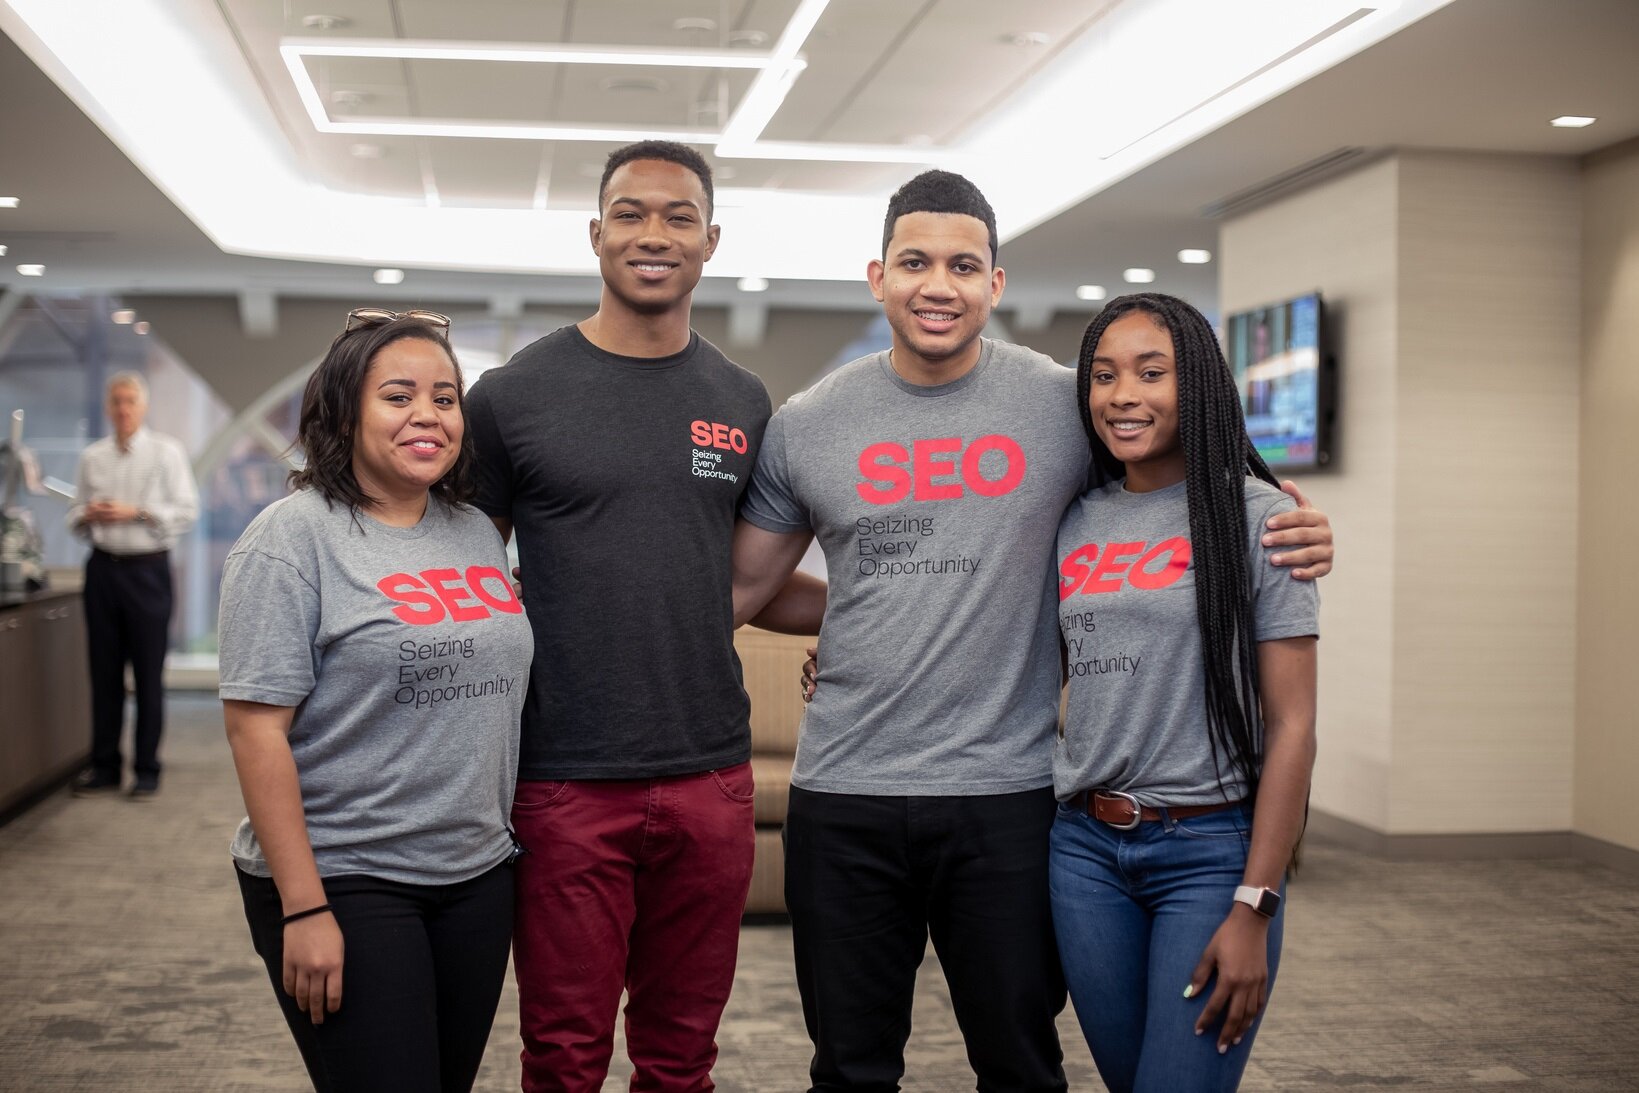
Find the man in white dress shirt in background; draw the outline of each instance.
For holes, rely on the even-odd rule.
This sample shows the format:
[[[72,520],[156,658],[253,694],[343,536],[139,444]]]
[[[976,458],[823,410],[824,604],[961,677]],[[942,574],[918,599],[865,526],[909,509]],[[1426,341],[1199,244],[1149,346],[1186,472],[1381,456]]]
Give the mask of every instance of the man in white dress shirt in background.
[[[121,371],[107,381],[106,411],[114,433],[87,446],[79,462],[74,503],[68,514],[69,528],[91,542],[83,592],[88,636],[92,701],[92,765],[75,781],[76,796],[119,791],[123,764],[120,748],[125,696],[124,666],[132,665],[136,703],[132,799],[147,799],[158,791],[161,766],[157,757],[163,724],[162,672],[173,605],[170,550],[197,518],[198,499],[185,448],[177,441],[142,426],[148,407],[148,387],[139,372]]]

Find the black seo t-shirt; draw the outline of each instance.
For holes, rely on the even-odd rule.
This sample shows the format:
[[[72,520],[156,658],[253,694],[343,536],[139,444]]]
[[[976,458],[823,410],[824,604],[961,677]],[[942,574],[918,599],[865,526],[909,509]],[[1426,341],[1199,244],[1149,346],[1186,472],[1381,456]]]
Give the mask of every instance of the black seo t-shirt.
[[[467,398],[467,426],[473,433],[479,463],[478,509],[511,520],[519,549],[525,607],[536,641],[522,723],[520,779],[634,779],[698,772],[737,763],[749,758],[749,705],[732,641],[731,546],[734,524],[772,407],[763,383],[696,334],[676,356],[640,359],[609,354],[592,345],[575,326],[566,326],[518,352],[506,366],[486,372]]]

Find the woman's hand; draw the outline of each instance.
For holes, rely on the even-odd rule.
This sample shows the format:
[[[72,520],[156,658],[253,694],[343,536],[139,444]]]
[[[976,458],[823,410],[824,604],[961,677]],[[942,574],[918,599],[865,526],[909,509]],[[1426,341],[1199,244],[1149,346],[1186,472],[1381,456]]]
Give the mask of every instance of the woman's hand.
[[[817,687],[817,655],[818,651],[817,647],[806,647],[807,659],[803,664],[801,680],[802,699],[805,704],[811,702]]]
[[[1244,904],[1236,904],[1209,942],[1184,993],[1185,998],[1199,997],[1216,970],[1216,986],[1195,1026],[1196,1035],[1204,1033],[1222,1014],[1223,1020],[1218,1039],[1218,1050],[1221,1055],[1240,1042],[1266,1004],[1268,981],[1268,920]]]
[[[342,933],[332,914],[327,912],[294,921],[283,927],[283,957],[282,982],[284,990],[294,998],[299,1008],[308,1013],[314,1025],[323,1023],[325,1013],[335,1013],[341,1004],[344,945]]]

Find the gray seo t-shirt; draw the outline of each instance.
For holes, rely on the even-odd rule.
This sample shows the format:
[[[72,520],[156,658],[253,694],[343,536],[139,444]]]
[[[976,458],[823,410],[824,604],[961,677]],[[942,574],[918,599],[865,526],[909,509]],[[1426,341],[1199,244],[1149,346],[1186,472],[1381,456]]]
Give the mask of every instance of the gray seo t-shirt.
[[[1049,783],[1060,690],[1052,545],[1065,506],[1086,487],[1090,452],[1076,409],[1074,372],[1024,348],[985,339],[976,368],[951,383],[924,388],[899,378],[883,352],[853,361],[787,403],[771,420],[741,516],[765,530],[788,533],[813,529],[826,557],[829,589],[820,653],[820,684],[803,720],[792,783],[811,791],[887,795],[982,795],[1041,788]]]
[[[505,550],[491,521],[472,508],[430,500],[423,520],[409,529],[386,526],[304,489],[267,507],[247,528],[225,562],[220,611],[221,698],[296,707],[288,738],[299,776],[308,833],[321,876],[361,874],[409,883],[449,884],[477,876],[512,852],[508,821],[518,761],[518,727],[533,647],[530,628],[508,577]],[[233,840],[232,853],[240,868],[258,876],[270,873],[248,818]]]
[[[1058,537],[1059,593],[1058,618],[1067,653],[1068,701],[1064,731],[1054,760],[1054,789],[1060,800],[1087,789],[1106,788],[1131,793],[1144,804],[1182,806],[1236,800],[1245,795],[1244,785],[1225,756],[1214,752],[1206,720],[1204,669],[1196,607],[1195,574],[1185,482],[1151,492],[1130,493],[1120,481],[1086,493],[1067,510]],[[1270,551],[1259,542],[1267,518],[1296,506],[1284,493],[1259,480],[1248,478],[1245,487],[1245,522],[1256,639],[1262,641],[1318,634],[1318,593],[1313,581],[1299,581],[1267,562]]]

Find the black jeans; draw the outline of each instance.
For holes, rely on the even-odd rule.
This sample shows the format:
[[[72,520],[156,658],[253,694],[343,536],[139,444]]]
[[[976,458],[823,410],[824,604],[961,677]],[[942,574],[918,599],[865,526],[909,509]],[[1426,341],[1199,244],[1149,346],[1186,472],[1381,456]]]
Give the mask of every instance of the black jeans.
[[[83,605],[87,628],[92,708],[92,768],[99,773],[118,778],[122,764],[120,746],[125,697],[124,669],[127,662],[132,666],[136,703],[133,770],[141,781],[157,781],[160,771],[158,752],[163,724],[162,672],[173,605],[172,576],[167,552],[126,558],[95,549],[86,562]]]
[[[316,1026],[282,988],[282,905],[273,881],[236,870],[255,949],[267,967],[278,1000],[317,1093],[464,1093],[471,1089],[482,1058],[505,977],[513,915],[513,866],[506,862],[471,880],[442,886],[411,885],[360,875],[325,878],[325,893],[345,938],[341,1008]]]
[[[792,921],[797,978],[809,1035],[815,1046],[811,1093],[850,1090],[892,1093],[903,1075],[916,973],[930,934],[951,991],[953,1007],[981,1093],[1064,1091],[1067,1087],[1055,1022],[1067,999],[1052,928],[1047,866],[1055,802],[1050,788],[996,796],[889,797],[817,793],[792,787],[785,831],[786,897]]]

